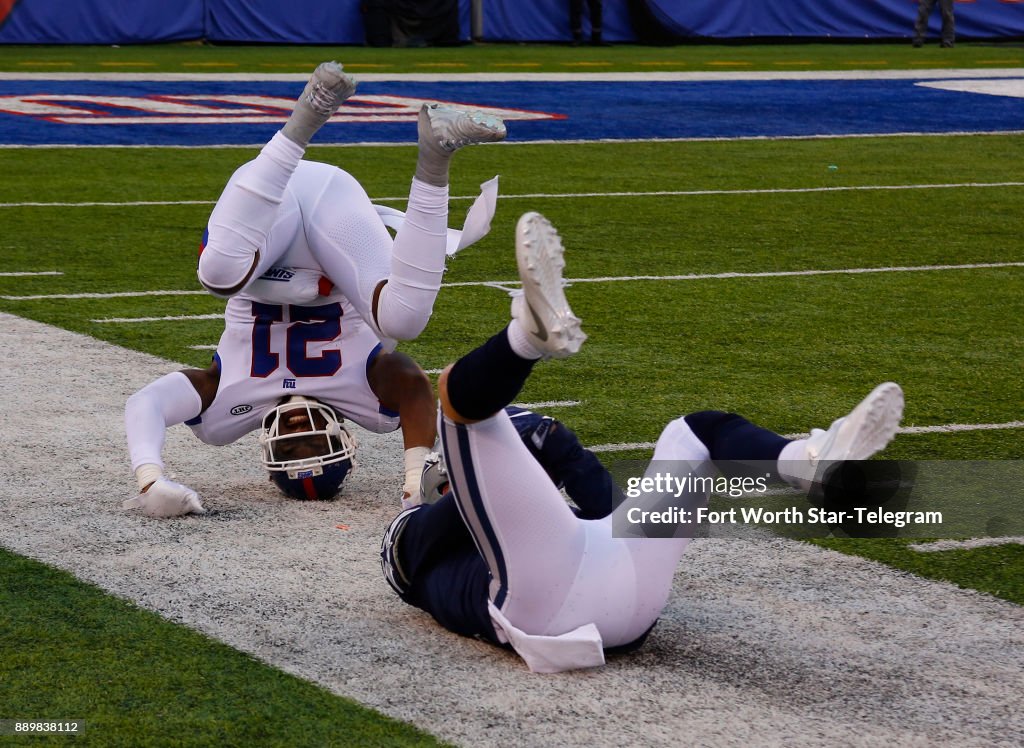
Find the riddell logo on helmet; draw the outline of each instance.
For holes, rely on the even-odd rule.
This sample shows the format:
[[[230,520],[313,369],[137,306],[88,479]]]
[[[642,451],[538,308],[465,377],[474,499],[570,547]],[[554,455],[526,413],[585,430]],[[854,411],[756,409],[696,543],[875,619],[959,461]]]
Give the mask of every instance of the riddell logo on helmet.
[[[296,479],[301,479],[310,478],[314,477],[315,471],[310,470],[306,471],[298,471],[296,474]]]
[[[233,407],[230,411],[230,415],[242,415],[247,413],[252,410],[253,406],[249,404],[244,404]]]

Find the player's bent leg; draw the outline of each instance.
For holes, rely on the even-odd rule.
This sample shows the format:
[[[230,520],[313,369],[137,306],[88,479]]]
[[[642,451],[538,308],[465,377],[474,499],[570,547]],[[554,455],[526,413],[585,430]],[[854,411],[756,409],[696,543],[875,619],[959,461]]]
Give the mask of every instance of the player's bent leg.
[[[586,544],[582,521],[576,518],[548,476],[526,449],[504,411],[474,424],[457,423],[448,417],[441,418],[440,431],[452,492],[465,522],[492,576],[489,598],[513,625],[532,634],[555,635],[564,633],[549,628],[570,593]]]
[[[502,140],[506,133],[504,124],[499,118],[449,106],[435,104],[422,106],[418,121],[418,157],[415,175],[411,184],[404,222],[395,237],[388,282],[380,291],[373,308],[377,325],[385,336],[399,340],[411,340],[418,336],[429,321],[445,268],[447,239],[449,163],[454,152],[467,145]]]
[[[695,526],[650,525],[641,527],[631,521],[639,518],[636,512],[661,511],[670,506],[693,512],[708,503],[709,492],[705,490],[692,490],[681,492],[674,490],[668,494],[660,496],[653,492],[623,501],[615,510],[614,530],[623,536],[621,541],[632,559],[636,577],[634,622],[641,625],[646,619],[653,625],[667,601],[677,566],[694,533]],[[714,474],[709,451],[683,417],[669,423],[663,430],[656,444],[654,455],[646,474],[670,472],[681,478],[689,474],[700,477]]]
[[[448,211],[448,185],[438,187],[413,178],[404,221],[396,235],[390,257],[390,265],[387,284],[381,289],[374,308],[376,322],[384,335],[397,340],[410,340],[418,337],[429,321],[442,281],[446,258]]]
[[[622,494],[611,475],[594,454],[582,445],[573,430],[559,420],[517,407],[511,406],[506,409],[524,444],[558,487],[562,488],[579,509],[576,515],[582,519],[600,519],[609,515]]]
[[[213,294],[221,297],[236,295],[255,277],[258,265],[269,266],[275,258],[267,256],[268,238],[275,223],[289,182],[303,155],[303,149],[278,132],[267,144],[256,159],[240,168],[232,177],[219,198],[208,223],[208,234],[201,250],[197,272],[200,283]],[[281,243],[282,252],[287,244]]]

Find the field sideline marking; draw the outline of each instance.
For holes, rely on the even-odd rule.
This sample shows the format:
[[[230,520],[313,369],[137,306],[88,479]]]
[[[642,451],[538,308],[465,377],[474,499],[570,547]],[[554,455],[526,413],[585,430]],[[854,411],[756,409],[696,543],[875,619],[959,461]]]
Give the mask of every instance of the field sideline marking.
[[[9,272],[0,272],[0,277],[18,277],[41,276],[60,276],[64,274],[59,271],[13,271]]]
[[[826,275],[852,275],[903,272],[926,272],[1024,267],[1024,262],[999,262],[956,265],[900,266],[873,268],[817,269],[807,270],[750,272],[728,272],[708,274],[693,274],[658,276],[631,276],[580,278],[566,279],[566,283],[604,283],[638,281],[676,281],[806,277]],[[207,296],[207,292],[203,290],[156,290],[150,291],[100,293],[92,292],[73,294],[1,295],[0,300],[17,301],[62,300],[171,296]],[[93,322],[137,322],[219,318],[219,315],[202,315],[198,317],[182,316],[92,319]],[[519,280],[470,281],[441,284],[443,288],[462,287],[490,287],[509,292],[505,285],[519,285]]]
[[[989,423],[985,424],[952,424],[904,427],[898,429],[896,434],[919,434],[963,432],[985,430],[1007,430],[1024,428],[1024,421],[1012,421],[998,424]],[[636,450],[647,450],[655,448],[655,442],[636,442],[634,443],[613,443],[586,447],[593,452],[612,452]],[[785,438],[790,439],[805,438],[808,434],[804,433],[781,435]]]
[[[863,185],[820,187],[719,190],[674,190],[625,192],[545,193],[499,194],[498,199],[510,200],[533,199],[576,199],[580,198],[709,196],[830,193],[860,191],[894,191],[940,189],[964,189],[1018,187],[1024,186],[1024,182],[1011,181],[1007,182],[983,183],[972,182],[958,183],[892,185]],[[12,202],[0,203],[0,208],[51,207],[151,207],[199,205],[214,205],[216,200],[184,200],[180,201],[124,201],[50,202]],[[375,202],[399,202],[408,200],[408,196],[370,198]],[[475,200],[478,196],[449,196],[449,201]]]
[[[809,140],[868,139],[895,137],[931,137],[1021,135],[1024,130],[1008,130],[906,131],[897,132],[782,135],[706,136],[643,138],[543,139],[516,141],[505,141],[489,144],[489,147],[512,147],[528,145],[626,144],[639,143],[679,143],[708,142]],[[0,150],[65,149],[165,149],[169,150],[234,149],[260,150],[266,142],[254,143],[233,143],[190,145],[132,144],[18,144],[0,143]],[[313,148],[365,148],[410,147],[418,145],[416,141],[381,141],[331,142],[314,143]]]

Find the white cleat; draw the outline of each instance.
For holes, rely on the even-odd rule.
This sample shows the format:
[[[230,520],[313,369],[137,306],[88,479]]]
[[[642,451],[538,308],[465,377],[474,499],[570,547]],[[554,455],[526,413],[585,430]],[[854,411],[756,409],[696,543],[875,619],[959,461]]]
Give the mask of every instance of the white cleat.
[[[451,153],[467,145],[500,141],[506,138],[506,130],[503,120],[496,116],[442,104],[424,104],[420,112],[418,126],[420,142],[433,142],[443,150]]]
[[[813,467],[819,463],[846,460],[865,460],[882,450],[892,441],[901,422],[904,406],[904,395],[899,385],[891,381],[879,385],[846,416],[835,420],[828,430],[813,429],[806,445],[808,457]]]
[[[902,418],[904,407],[904,396],[899,384],[887,382],[876,386],[849,414],[834,421],[827,430],[813,429],[804,443],[805,455],[803,459],[780,461],[779,472],[793,485],[804,490],[811,491],[820,484],[829,467],[837,462],[866,460],[884,449],[894,438]]]
[[[561,240],[557,232],[548,220],[538,213],[530,212],[520,217],[516,229],[516,252],[519,275],[523,285],[522,294],[514,297],[512,303],[512,314],[537,349],[543,352],[545,358],[564,358],[577,353],[587,336],[581,329],[580,319],[573,314],[564,293],[562,271],[565,265]]]

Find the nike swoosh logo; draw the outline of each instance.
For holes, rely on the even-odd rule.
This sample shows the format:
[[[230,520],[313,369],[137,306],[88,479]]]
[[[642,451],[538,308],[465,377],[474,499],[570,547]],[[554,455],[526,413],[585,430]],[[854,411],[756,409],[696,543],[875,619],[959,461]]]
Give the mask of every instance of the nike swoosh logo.
[[[548,337],[548,333],[540,318],[538,316],[535,310],[527,302],[527,306],[533,318],[536,330],[535,335],[543,342],[547,341]]]

